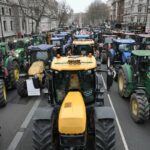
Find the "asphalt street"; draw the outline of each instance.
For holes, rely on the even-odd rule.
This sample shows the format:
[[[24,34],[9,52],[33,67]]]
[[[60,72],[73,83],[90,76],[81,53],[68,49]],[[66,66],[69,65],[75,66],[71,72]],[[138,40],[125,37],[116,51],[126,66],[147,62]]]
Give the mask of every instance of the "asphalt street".
[[[20,98],[15,90],[8,92],[8,103],[6,107],[0,109],[0,124],[1,128],[0,133],[1,133],[0,142],[0,150],[32,150],[32,116],[37,107],[43,107],[48,106],[47,99],[46,97],[37,97],[23,98],[25,99]],[[147,123],[142,124],[138,124],[134,123],[132,119],[130,118],[129,109],[129,100],[125,100],[120,97],[118,93],[117,83],[115,81],[112,88],[110,92],[105,91],[105,105],[113,107],[115,112],[116,112],[116,150],[149,150],[150,144],[149,140],[150,138],[150,121],[145,122]],[[103,76],[105,80],[106,75],[104,73]],[[89,145],[89,150],[91,150],[90,146]]]

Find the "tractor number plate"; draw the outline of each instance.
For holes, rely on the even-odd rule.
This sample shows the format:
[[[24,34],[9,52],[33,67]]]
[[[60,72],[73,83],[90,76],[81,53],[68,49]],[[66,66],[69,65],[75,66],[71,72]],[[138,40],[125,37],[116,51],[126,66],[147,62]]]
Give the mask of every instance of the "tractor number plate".
[[[34,85],[33,84],[33,80],[32,79],[28,79],[26,80],[27,88],[28,96],[40,96],[40,89],[35,89]]]

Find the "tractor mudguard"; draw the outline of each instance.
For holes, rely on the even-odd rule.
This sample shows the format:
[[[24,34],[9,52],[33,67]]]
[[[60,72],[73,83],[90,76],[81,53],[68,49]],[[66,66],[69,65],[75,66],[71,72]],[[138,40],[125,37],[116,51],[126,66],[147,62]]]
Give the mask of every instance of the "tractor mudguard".
[[[95,112],[95,115],[96,119],[114,119],[115,117],[115,115],[111,107],[96,107],[94,108]]]
[[[44,107],[42,108],[38,108],[35,112],[34,117],[33,115],[33,120],[51,120],[51,119],[54,109],[51,107],[48,108],[47,106],[46,108]]]

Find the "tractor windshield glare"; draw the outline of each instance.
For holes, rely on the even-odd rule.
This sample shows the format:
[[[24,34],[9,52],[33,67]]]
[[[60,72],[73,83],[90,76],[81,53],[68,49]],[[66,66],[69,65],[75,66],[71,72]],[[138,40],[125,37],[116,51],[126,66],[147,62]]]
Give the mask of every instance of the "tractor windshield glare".
[[[35,51],[37,52],[32,52],[31,59],[32,63],[33,62],[38,60],[47,61],[49,57],[48,55],[48,52],[46,51],[43,52],[39,51]]]
[[[70,72],[66,71],[58,72],[56,71],[54,75],[54,81],[55,81],[54,85],[56,93],[56,98],[58,102],[62,102],[62,101],[65,97],[68,91],[80,91],[82,94],[85,100],[85,103],[89,103],[94,101],[94,83],[94,75],[93,71],[89,71],[91,70],[87,71],[82,71]]]
[[[119,47],[120,52],[121,51],[125,51],[134,50],[134,45],[128,44],[120,44]]]

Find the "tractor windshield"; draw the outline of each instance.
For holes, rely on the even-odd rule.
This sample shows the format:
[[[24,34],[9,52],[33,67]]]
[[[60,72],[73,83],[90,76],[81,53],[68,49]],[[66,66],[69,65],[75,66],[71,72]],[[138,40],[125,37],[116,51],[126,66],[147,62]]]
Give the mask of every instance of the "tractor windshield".
[[[127,51],[134,50],[134,45],[132,44],[120,44],[119,47],[119,51]]]
[[[53,40],[52,43],[52,45],[56,46],[60,46],[62,44],[60,43],[62,42],[58,41]]]
[[[82,55],[80,54],[85,55],[86,55],[90,53],[94,54],[93,53],[92,46],[90,45],[77,45],[79,46],[74,46],[74,50],[73,50],[75,55]]]
[[[94,76],[94,72],[91,70],[87,70],[89,71],[75,71],[77,72],[71,71],[73,72],[63,71],[61,72],[55,71],[54,76],[54,84],[56,99],[58,103],[61,103],[65,97],[69,90],[70,91],[80,91],[82,94],[86,104],[93,102],[94,100],[94,87],[95,83]]]
[[[34,51],[36,52],[32,52],[31,55],[31,62],[38,61],[36,60],[48,61],[49,57],[50,59],[48,52],[46,51]]]
[[[24,42],[22,41],[17,41],[15,45],[15,49],[22,48],[24,48]]]

